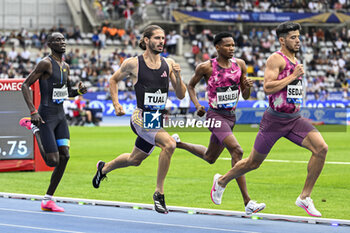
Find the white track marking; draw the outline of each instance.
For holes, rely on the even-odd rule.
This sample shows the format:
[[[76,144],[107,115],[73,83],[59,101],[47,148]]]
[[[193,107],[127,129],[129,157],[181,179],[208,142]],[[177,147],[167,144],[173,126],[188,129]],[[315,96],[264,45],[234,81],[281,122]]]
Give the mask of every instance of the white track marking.
[[[98,217],[90,216],[76,215],[60,213],[56,213],[50,212],[50,216],[52,215],[70,217],[83,218],[88,219],[105,220],[110,221],[125,222],[134,223],[145,224],[163,226],[176,227],[180,227],[194,229],[213,230],[217,231],[230,232],[253,233],[258,233],[260,232],[246,231],[242,230],[238,230],[219,228],[203,227],[199,226],[187,225],[178,224],[162,223],[153,222],[145,221],[141,221],[124,219],[110,218]],[[24,210],[18,210],[4,208],[0,208],[0,210],[16,212],[35,214],[41,214],[47,215],[47,213],[43,212],[32,211]]]
[[[264,161],[268,162],[285,163],[299,163],[306,164],[310,161],[302,161],[286,160],[279,160],[265,159]],[[325,164],[329,164],[344,165],[350,165],[350,162],[336,162],[326,161]],[[231,160],[231,158],[218,158],[221,160]]]
[[[57,232],[74,233],[85,233],[83,232],[73,231],[65,230],[50,228],[45,228],[29,226],[20,225],[8,224],[0,223],[0,226],[12,227],[17,228],[32,229],[36,230],[40,230],[52,232]]]

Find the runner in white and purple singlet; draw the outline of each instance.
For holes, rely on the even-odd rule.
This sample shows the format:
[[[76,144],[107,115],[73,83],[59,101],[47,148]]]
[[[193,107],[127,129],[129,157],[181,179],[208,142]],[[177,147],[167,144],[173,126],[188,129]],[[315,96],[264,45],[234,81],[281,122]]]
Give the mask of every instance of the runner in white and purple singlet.
[[[233,58],[235,45],[232,34],[227,32],[221,32],[215,36],[214,42],[218,55],[217,57],[198,65],[192,78],[189,83],[188,88],[191,99],[196,107],[199,116],[205,115],[205,107],[199,104],[194,87],[204,78],[207,84],[207,90],[209,102],[209,109],[206,116],[207,121],[221,122],[221,128],[214,124],[210,124],[214,126],[209,128],[211,135],[208,148],[202,145],[181,142],[180,137],[176,134],[172,135],[177,142],[177,148],[185,149],[200,158],[211,164],[215,162],[225,148],[228,150],[232,158],[231,162],[233,167],[236,162],[242,159],[243,151],[232,131],[236,122],[235,111],[240,93],[241,92],[244,99],[248,99],[250,95],[250,88],[252,85],[252,81],[246,78],[246,66],[244,60]],[[248,214],[259,212],[265,208],[265,203],[257,203],[249,198],[246,184],[245,177],[243,176],[236,179],[242,194],[246,212]],[[215,204],[221,204],[221,202],[216,202],[212,199]]]
[[[214,200],[221,200],[223,192],[226,186],[232,179],[236,179],[248,172],[259,167],[266,157],[277,140],[283,136],[298,145],[309,149],[312,153],[308,166],[308,173],[303,190],[295,202],[297,206],[302,207],[310,216],[320,217],[321,213],[316,209],[310,196],[315,183],[323,168],[328,148],[328,147],[321,135],[308,121],[300,116],[300,106],[302,102],[302,76],[304,73],[303,66],[296,61],[295,54],[299,51],[300,45],[299,39],[301,27],[299,24],[291,22],[284,22],[277,27],[276,33],[281,45],[281,50],[272,54],[267,60],[264,78],[264,91],[269,97],[269,107],[265,112],[261,121],[259,131],[255,141],[254,147],[249,157],[245,159],[241,160],[224,175],[216,174],[214,180],[211,196]]]

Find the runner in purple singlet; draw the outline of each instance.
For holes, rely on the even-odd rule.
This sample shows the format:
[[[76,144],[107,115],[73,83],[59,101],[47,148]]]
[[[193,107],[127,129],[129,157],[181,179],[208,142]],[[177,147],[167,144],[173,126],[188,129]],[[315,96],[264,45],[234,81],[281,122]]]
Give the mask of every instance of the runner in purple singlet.
[[[255,141],[254,147],[249,157],[240,161],[223,176],[216,174],[214,177],[214,182],[211,194],[212,199],[220,201],[224,190],[226,186],[232,179],[236,179],[241,176],[250,171],[258,168],[267,156],[272,147],[279,138],[284,137],[298,145],[308,149],[313,153],[308,164],[308,172],[304,187],[300,195],[295,202],[297,206],[302,207],[310,216],[320,217],[321,213],[316,209],[310,196],[315,183],[323,168],[328,148],[328,147],[320,133],[305,119],[300,116],[300,106],[302,102],[302,76],[304,72],[303,66],[296,61],[295,54],[299,51],[300,45],[299,39],[301,27],[298,23],[288,22],[284,22],[277,27],[276,33],[281,45],[280,51],[273,53],[267,60],[264,78],[264,91],[269,97],[269,107],[265,112],[260,124],[260,128]]]
[[[193,103],[196,106],[198,115],[202,117],[205,113],[204,106],[200,105],[196,96],[195,87],[200,80],[204,78],[207,84],[207,90],[209,102],[209,109],[205,118],[210,121],[221,121],[221,127],[209,127],[209,130],[212,132],[208,148],[202,145],[181,142],[180,137],[176,134],[172,135],[177,142],[177,147],[188,151],[211,164],[215,162],[225,148],[228,150],[232,158],[231,162],[232,166],[242,159],[243,151],[232,131],[234,127],[236,119],[235,115],[235,111],[240,93],[241,91],[244,99],[248,99],[250,95],[250,88],[252,85],[252,81],[246,78],[246,66],[244,60],[233,58],[235,45],[232,34],[227,32],[223,32],[216,35],[214,42],[218,55],[217,57],[198,65],[193,76],[188,85],[189,94]],[[249,214],[259,212],[265,208],[265,203],[257,203],[249,198],[246,184],[245,177],[243,176],[236,179],[243,197],[246,213]],[[218,202],[212,199],[215,204],[221,204],[221,200]]]

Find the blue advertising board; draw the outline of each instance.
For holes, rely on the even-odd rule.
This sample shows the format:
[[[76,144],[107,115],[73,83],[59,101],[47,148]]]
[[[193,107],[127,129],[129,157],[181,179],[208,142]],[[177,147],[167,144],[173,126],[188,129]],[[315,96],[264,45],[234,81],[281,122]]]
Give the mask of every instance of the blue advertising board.
[[[173,11],[173,19],[178,22],[213,22],[217,21],[226,22],[260,22],[258,23],[267,22],[276,23],[288,21],[302,22],[325,23],[340,23],[348,20],[350,13],[309,13],[287,12],[280,12],[276,13],[272,12],[244,12],[222,11]]]
[[[308,101],[305,108],[302,108],[301,113],[302,116],[316,122],[321,122],[325,124],[346,124],[350,119],[350,101],[326,101],[322,102],[318,101]],[[260,123],[262,116],[268,105],[268,101],[240,101],[236,110],[237,123],[242,124]],[[91,100],[89,104],[89,108],[101,108],[104,116],[115,116],[114,106],[111,100]],[[123,107],[126,115],[131,115],[136,107],[136,100],[126,101],[121,100],[120,103]],[[179,100],[173,100],[168,106],[169,111],[173,113],[178,113]],[[208,106],[207,101],[199,101],[207,110]],[[190,112],[194,112],[196,110],[191,102]]]

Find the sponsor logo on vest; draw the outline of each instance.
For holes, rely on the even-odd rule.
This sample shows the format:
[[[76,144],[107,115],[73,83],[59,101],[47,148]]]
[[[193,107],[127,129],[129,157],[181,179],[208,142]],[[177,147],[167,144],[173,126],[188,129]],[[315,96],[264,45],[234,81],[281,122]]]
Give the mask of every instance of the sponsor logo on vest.
[[[167,77],[167,74],[165,70],[161,76],[162,77]]]

